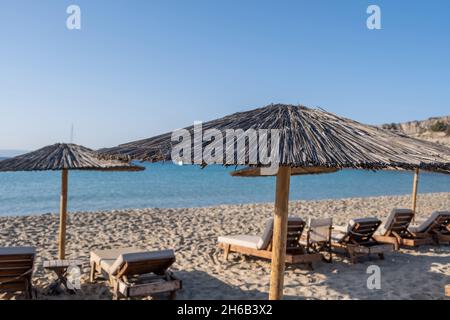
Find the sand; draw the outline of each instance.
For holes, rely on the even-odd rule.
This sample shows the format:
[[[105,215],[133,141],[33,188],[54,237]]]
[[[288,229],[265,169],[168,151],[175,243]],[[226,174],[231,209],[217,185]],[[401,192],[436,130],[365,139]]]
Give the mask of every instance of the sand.
[[[24,246],[29,245],[37,247],[37,260],[33,280],[39,299],[111,299],[112,295],[107,282],[99,280],[94,284],[88,284],[90,250],[134,246],[150,250],[173,248],[176,252],[177,261],[173,268],[177,276],[183,280],[183,288],[178,295],[178,299],[266,299],[269,286],[270,262],[231,254],[228,262],[224,262],[216,243],[218,235],[239,234],[260,234],[266,220],[272,216],[273,204],[263,204],[225,205],[204,208],[115,210],[107,212],[83,212],[71,213],[68,220],[67,259],[80,259],[86,262],[83,268],[82,289],[75,294],[49,295],[46,288],[54,276],[42,268],[42,261],[57,257],[57,244],[58,216],[53,214],[0,218],[0,246]],[[444,296],[444,286],[450,283],[450,245],[437,247],[429,246],[387,254],[385,261],[374,257],[353,265],[344,257],[336,257],[332,264],[317,263],[312,271],[302,266],[288,266],[285,278],[285,298],[290,299],[449,299]],[[387,196],[382,197],[316,201],[294,201],[290,203],[290,214],[305,218],[312,217],[333,217],[335,225],[343,225],[353,217],[375,216],[384,219],[393,207],[411,207],[410,196]],[[450,210],[450,193],[421,194],[418,201],[418,216],[425,219],[433,210]],[[372,265],[381,267],[381,289],[367,289],[367,268]],[[0,298],[22,299],[21,295],[13,297],[0,294]]]

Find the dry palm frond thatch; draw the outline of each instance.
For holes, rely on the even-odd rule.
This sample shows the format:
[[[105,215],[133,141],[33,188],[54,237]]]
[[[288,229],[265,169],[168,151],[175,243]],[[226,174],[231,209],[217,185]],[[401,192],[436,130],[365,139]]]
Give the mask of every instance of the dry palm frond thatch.
[[[219,129],[225,138],[226,129],[240,129],[244,130],[253,129],[280,129],[279,159],[282,166],[301,167],[355,168],[376,170],[390,168],[437,170],[450,170],[450,149],[440,145],[412,138],[373,126],[363,124],[325,111],[321,109],[312,109],[302,106],[276,104],[249,111],[236,113],[219,119],[203,123],[203,131],[210,129]],[[133,159],[153,162],[171,160],[171,152],[173,144],[171,140],[171,132],[144,140],[127,143],[114,148],[98,150],[105,159]],[[258,146],[251,144],[245,151],[245,157],[238,158],[240,153],[236,151],[238,145],[234,143],[236,164],[253,164],[248,162],[249,152]],[[191,126],[186,128],[193,135],[194,128]],[[260,162],[256,166],[263,166]]]
[[[144,169],[142,167],[130,165],[126,162],[114,160],[102,160],[98,158],[98,154],[94,151],[88,148],[79,145],[71,144],[63,144],[59,143],[53,145],[47,146],[35,151],[0,161],[0,171],[32,171],[55,170],[87,170],[110,171],[139,171]]]

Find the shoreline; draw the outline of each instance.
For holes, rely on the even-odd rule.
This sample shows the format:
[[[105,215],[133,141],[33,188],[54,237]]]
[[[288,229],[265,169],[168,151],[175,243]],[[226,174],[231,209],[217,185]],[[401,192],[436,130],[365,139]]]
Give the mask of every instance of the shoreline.
[[[90,211],[86,210],[68,211],[67,214],[95,214],[99,212],[135,211],[146,210],[169,210],[174,211],[187,209],[192,210],[212,209],[220,207],[247,206],[261,206],[274,205],[274,201],[272,202],[226,203],[221,203],[214,205],[187,207],[137,207],[115,208],[111,209]],[[307,200],[289,200],[290,205],[293,203],[317,203],[324,202],[345,201],[349,201],[361,199],[367,199],[365,200],[398,197],[411,197],[411,194],[399,194],[378,196],[358,197],[334,198]],[[59,215],[59,213],[55,211],[56,212],[32,213],[17,215],[4,215],[0,213],[0,218],[11,218],[30,217],[52,215]],[[432,195],[437,196],[448,196],[450,199],[450,192],[422,192],[417,195],[418,200],[423,196],[428,196]]]
[[[244,257],[233,253],[228,262],[224,262],[220,251],[217,247],[217,236],[231,234],[260,234],[267,219],[273,216],[273,203],[257,204],[223,205],[195,208],[158,208],[117,210],[90,212],[73,212],[69,214],[67,228],[67,259],[83,259],[82,290],[75,295],[49,296],[44,289],[55,276],[42,268],[42,261],[56,258],[57,252],[58,214],[0,217],[0,246],[20,246],[31,245],[37,247],[37,256],[33,278],[34,286],[38,288],[38,299],[111,299],[110,289],[105,281],[99,281],[94,284],[88,284],[89,264],[89,251],[133,246],[149,250],[174,249],[177,260],[173,267],[175,274],[183,280],[183,288],[177,296],[181,299],[267,299],[270,265],[268,261]],[[444,296],[444,288],[450,278],[450,246],[429,246],[388,254],[385,260],[379,260],[375,257],[363,260],[354,266],[345,258],[338,256],[332,264],[317,263],[312,271],[300,266],[289,267],[286,272],[285,296],[290,299],[449,299]],[[374,216],[384,220],[393,207],[411,207],[411,196],[384,196],[382,197],[354,198],[334,200],[303,200],[290,202],[290,214],[304,218],[333,216],[334,225],[345,225],[350,218]],[[425,218],[436,210],[450,210],[450,193],[419,194],[418,201],[418,218]],[[382,290],[370,290],[366,288],[367,267],[374,264],[380,266],[382,273]]]

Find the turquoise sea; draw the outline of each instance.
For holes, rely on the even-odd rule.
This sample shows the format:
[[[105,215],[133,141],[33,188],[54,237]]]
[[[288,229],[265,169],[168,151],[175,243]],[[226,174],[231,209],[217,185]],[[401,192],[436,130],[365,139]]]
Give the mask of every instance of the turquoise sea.
[[[210,166],[204,169],[194,166],[177,166],[170,163],[161,164],[144,164],[148,170],[141,172],[107,172],[71,171],[69,175],[69,211],[91,211],[123,208],[168,207],[194,207],[227,204],[265,202],[272,202],[274,198],[275,179],[271,177],[255,178],[244,178],[232,177],[228,174],[235,169],[218,166]],[[409,172],[390,171],[378,172],[355,170],[344,170],[339,172],[330,174],[292,177],[291,186],[291,199],[325,199],[402,194],[411,194],[413,174]],[[55,172],[14,172],[0,173],[0,216],[13,215],[40,214],[59,211],[60,172]],[[431,173],[422,173],[418,192],[450,192],[450,176]]]

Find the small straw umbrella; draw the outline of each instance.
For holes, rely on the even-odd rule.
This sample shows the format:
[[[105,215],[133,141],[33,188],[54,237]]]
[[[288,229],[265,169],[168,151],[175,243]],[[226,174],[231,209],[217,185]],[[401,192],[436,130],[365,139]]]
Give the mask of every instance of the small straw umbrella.
[[[53,145],[47,146],[35,151],[12,158],[0,161],[0,172],[13,171],[41,171],[50,170],[55,171],[57,170],[62,171],[61,180],[60,213],[59,235],[58,242],[58,258],[62,261],[65,257],[66,222],[67,212],[68,176],[68,170],[84,170],[107,171],[137,171],[144,170],[143,167],[131,165],[127,162],[115,160],[102,160],[98,158],[98,154],[92,150],[79,145],[58,143]]]
[[[239,129],[245,131],[249,129],[262,129],[267,130],[276,129],[280,132],[279,141],[275,202],[274,224],[269,299],[281,299],[283,295],[283,288],[285,261],[290,180],[292,169],[300,167],[309,168],[313,167],[367,169],[371,170],[392,169],[410,170],[421,169],[432,170],[450,170],[450,149],[439,145],[411,138],[373,126],[367,125],[329,113],[321,109],[312,109],[302,106],[276,104],[244,112],[237,113],[201,124],[203,130],[214,129],[225,135],[228,129]],[[131,159],[154,162],[171,160],[171,151],[176,142],[172,141],[172,132],[151,138],[128,143],[100,151],[106,159]],[[263,167],[267,165],[258,160],[256,164],[249,161],[249,150],[256,147],[251,145],[243,152],[238,150],[239,143],[232,146],[235,157],[236,164]],[[184,128],[195,137],[195,126]],[[209,148],[213,144],[224,143],[219,140],[207,143]],[[231,150],[223,148],[224,152]]]

